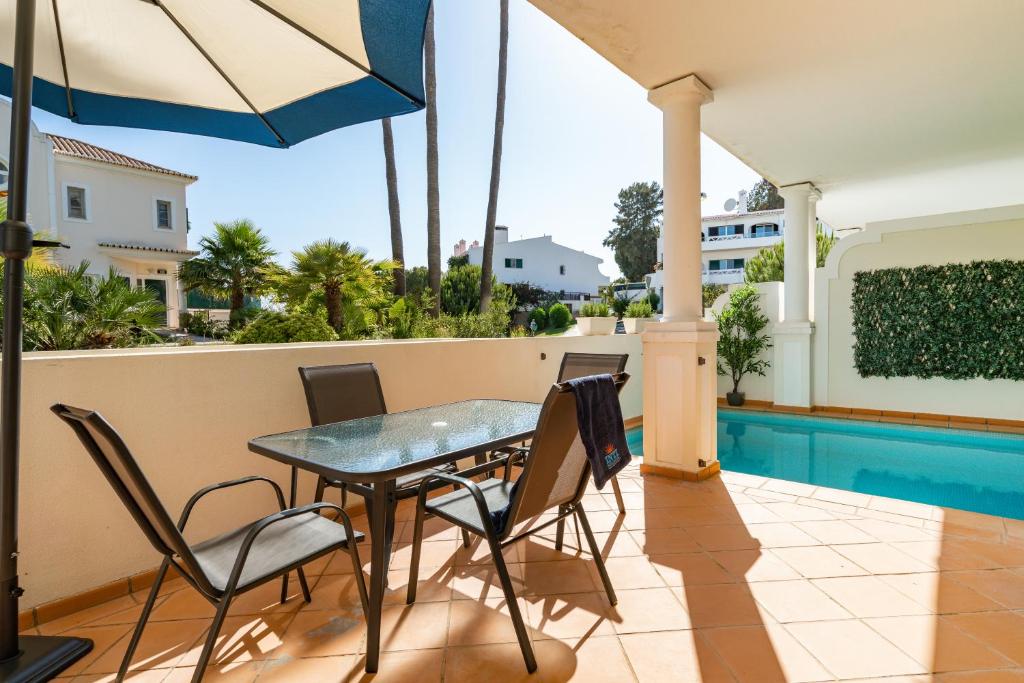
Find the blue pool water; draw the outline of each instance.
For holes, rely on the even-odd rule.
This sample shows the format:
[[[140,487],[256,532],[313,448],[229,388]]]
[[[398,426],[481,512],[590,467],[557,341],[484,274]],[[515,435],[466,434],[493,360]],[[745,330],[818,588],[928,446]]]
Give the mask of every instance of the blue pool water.
[[[723,469],[822,486],[1015,518],[1024,520],[1024,437],[1014,435],[742,411],[718,410],[718,455]],[[642,429],[628,432],[629,447],[634,454],[642,453]]]

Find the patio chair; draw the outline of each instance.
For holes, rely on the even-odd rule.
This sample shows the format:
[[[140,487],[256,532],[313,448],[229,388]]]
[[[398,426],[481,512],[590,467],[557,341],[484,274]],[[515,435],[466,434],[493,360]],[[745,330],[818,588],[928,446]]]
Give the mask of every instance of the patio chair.
[[[217,609],[192,679],[201,680],[211,656],[230,604],[234,597],[296,570],[304,600],[310,602],[311,596],[302,566],[339,548],[347,551],[351,557],[364,612],[368,602],[356,544],[364,535],[354,532],[348,515],[337,505],[321,502],[286,510],[283,493],[277,483],[266,477],[250,476],[205,487],[189,499],[176,526],[119,434],[98,412],[57,404],[50,409],[71,427],[149,541],[164,557],[120,666],[117,679],[123,681],[168,570],[173,565],[185,580]],[[272,488],[280,510],[252,523],[195,544],[187,544],[183,533],[193,509],[201,499],[212,492],[254,482],[264,482]],[[335,522],[320,514],[327,510],[334,510]]]
[[[424,479],[419,489],[407,599],[409,605],[415,601],[424,516],[428,513],[446,520],[466,531],[486,538],[497,571],[527,669],[531,674],[538,667],[501,549],[571,516],[579,520],[611,605],[616,605],[617,599],[581,501],[590,477],[590,465],[579,434],[575,396],[566,384],[556,384],[551,388],[544,403],[522,472],[516,484],[505,478],[492,478],[477,482],[448,473],[433,474]],[[436,479],[465,487],[428,500],[429,484]],[[515,533],[516,527],[552,510],[557,510],[556,517],[534,527]],[[491,514],[508,510],[501,530],[495,529]],[[619,388],[629,376],[622,372],[614,377]]]

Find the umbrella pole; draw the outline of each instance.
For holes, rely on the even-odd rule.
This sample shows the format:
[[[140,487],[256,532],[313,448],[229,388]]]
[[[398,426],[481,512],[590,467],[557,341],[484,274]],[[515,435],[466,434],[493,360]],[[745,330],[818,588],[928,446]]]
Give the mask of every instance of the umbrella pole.
[[[0,367],[0,681],[47,681],[92,649],[92,642],[84,639],[63,637],[18,636],[18,601],[23,589],[18,585],[17,564],[18,532],[18,494],[23,295],[25,274],[25,260],[32,252],[32,231],[27,223],[29,148],[30,142],[35,10],[36,0],[18,0],[17,7],[12,97],[8,213],[0,239],[4,260],[3,346]]]

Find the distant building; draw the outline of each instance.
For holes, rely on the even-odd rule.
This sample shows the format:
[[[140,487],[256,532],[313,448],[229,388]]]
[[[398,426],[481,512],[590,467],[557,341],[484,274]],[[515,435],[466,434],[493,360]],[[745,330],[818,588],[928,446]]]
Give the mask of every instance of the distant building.
[[[455,244],[453,256],[458,257],[466,255],[469,248],[475,248],[479,247],[479,242],[475,240],[468,247],[465,239],[460,239],[460,241]]]
[[[598,297],[600,288],[609,284],[609,278],[600,272],[598,266],[604,261],[600,258],[553,242],[552,236],[546,236],[509,241],[507,227],[498,225],[495,229],[495,240],[493,256],[493,272],[499,282],[509,284],[525,282],[557,294],[558,298],[575,312],[583,302]],[[482,247],[475,242],[463,252],[468,254],[470,264],[482,265]],[[465,249],[464,239],[455,247],[455,254],[459,255],[460,246]]]
[[[29,221],[35,231],[42,232],[69,245],[70,249],[55,249],[50,256],[59,265],[76,266],[84,260],[89,262],[89,274],[105,275],[112,267],[134,287],[152,289],[167,307],[167,325],[177,327],[179,312],[185,307],[184,295],[177,278],[177,265],[197,254],[187,248],[187,222],[186,188],[197,180],[196,176],[168,169],[78,140],[40,132],[33,123],[30,146]],[[10,102],[0,100],[0,191],[6,191],[10,116]]]

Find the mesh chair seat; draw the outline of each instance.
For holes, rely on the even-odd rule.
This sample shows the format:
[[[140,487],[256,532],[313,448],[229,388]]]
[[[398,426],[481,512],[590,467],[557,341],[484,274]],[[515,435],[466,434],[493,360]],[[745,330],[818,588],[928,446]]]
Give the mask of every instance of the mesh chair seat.
[[[468,527],[480,535],[484,535],[484,528],[476,502],[468,489],[462,488],[428,500],[425,509],[436,516],[463,527]],[[500,479],[487,479],[477,484],[483,495],[489,511],[497,511],[506,507],[509,503],[513,482]]]
[[[238,590],[280,575],[284,569],[298,564],[302,564],[333,547],[348,542],[344,526],[314,512],[290,518],[268,527],[258,536],[250,549],[238,583]],[[225,591],[234,564],[247,534],[258,521],[191,546],[194,556],[213,587],[219,591]],[[364,537],[362,533],[354,532],[356,543]]]

